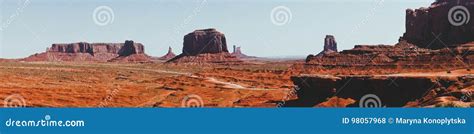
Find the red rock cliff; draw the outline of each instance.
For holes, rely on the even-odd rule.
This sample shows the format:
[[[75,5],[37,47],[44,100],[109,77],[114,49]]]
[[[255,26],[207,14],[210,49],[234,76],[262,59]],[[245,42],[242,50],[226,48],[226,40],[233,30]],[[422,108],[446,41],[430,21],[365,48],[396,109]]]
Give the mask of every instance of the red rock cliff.
[[[457,46],[460,44],[464,44],[468,42],[474,41],[474,21],[471,19],[474,13],[474,0],[437,0],[436,2],[432,3],[430,7],[426,8],[414,9],[416,10],[408,9],[406,11],[406,32],[401,39],[409,42],[423,48],[437,49]]]

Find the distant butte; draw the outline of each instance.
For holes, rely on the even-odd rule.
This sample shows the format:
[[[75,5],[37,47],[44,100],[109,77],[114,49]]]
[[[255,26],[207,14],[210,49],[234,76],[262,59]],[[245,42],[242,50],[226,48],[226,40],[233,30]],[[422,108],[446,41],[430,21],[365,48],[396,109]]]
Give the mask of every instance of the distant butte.
[[[317,57],[321,57],[325,55],[328,55],[332,53],[336,53],[338,52],[337,47],[337,43],[334,36],[332,35],[326,35],[325,40],[324,38],[324,43],[323,50],[319,53],[316,55]],[[315,57],[315,55],[308,55],[307,59],[305,60],[308,61],[314,57]]]
[[[237,57],[238,58],[244,59],[245,58],[257,58],[254,56],[249,56],[243,53],[242,54],[241,47],[237,47],[236,45],[233,45],[233,52],[230,54]]]
[[[168,60],[175,57],[176,56],[173,52],[171,47],[169,47],[168,52],[164,55],[159,58],[159,59],[164,60]]]
[[[318,54],[317,56],[322,56],[326,54],[337,52],[338,52],[337,47],[337,43],[334,36],[332,35],[326,35],[325,39],[324,40],[324,47],[323,51]]]
[[[228,52],[225,35],[215,29],[211,28],[207,29],[196,30],[184,36],[183,51],[182,55],[191,56],[195,56],[199,54],[207,53],[211,54]]]
[[[230,54],[227,48],[227,44],[225,35],[213,28],[196,30],[184,36],[183,49],[181,54],[167,61],[168,62],[181,63],[185,62],[186,63],[224,63],[237,62],[241,62],[237,57]]]
[[[134,43],[134,41],[128,40],[123,43],[91,43],[83,42],[63,44],[54,44],[43,53],[35,54],[20,60],[23,61],[73,61],[96,62],[146,62],[150,61],[150,57],[144,53],[144,48],[143,44],[139,43]]]

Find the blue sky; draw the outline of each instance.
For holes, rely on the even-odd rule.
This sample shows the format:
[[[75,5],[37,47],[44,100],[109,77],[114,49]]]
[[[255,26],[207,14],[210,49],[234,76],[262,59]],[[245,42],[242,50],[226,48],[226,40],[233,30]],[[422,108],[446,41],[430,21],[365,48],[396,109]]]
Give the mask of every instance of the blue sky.
[[[154,56],[160,56],[166,53],[168,46],[172,47],[177,54],[181,52],[183,36],[196,29],[215,28],[225,34],[228,42],[229,48],[233,45],[241,46],[245,54],[264,57],[297,56],[304,56],[322,51],[324,35],[330,34],[335,36],[340,50],[352,48],[355,44],[394,44],[404,32],[405,18],[405,9],[412,8],[426,7],[435,0],[275,0],[153,0],[136,1],[132,0],[1,0],[0,58],[19,58],[42,52],[53,43],[69,43],[82,41],[91,42],[123,42],[129,39],[145,44],[146,54]],[[110,8],[113,13],[113,22],[110,18],[98,23],[93,18],[94,10],[102,6]],[[292,17],[283,17],[282,21],[274,19],[277,23],[272,22],[272,10],[281,9],[275,7],[284,7],[283,12]]]

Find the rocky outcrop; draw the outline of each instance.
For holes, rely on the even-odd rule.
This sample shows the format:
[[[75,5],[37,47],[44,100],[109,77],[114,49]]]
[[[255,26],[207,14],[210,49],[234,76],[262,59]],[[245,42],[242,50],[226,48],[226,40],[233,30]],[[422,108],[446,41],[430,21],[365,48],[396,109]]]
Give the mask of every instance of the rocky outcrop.
[[[171,47],[169,47],[168,52],[164,55],[159,58],[159,59],[164,60],[168,60],[175,57],[176,56],[173,52]]]
[[[338,52],[337,49],[337,43],[334,36],[332,35],[326,35],[326,36],[324,40],[324,44],[323,51],[322,51],[316,55],[312,55],[312,54],[307,56],[306,60],[307,62],[315,57],[321,57],[325,55],[328,55],[332,53],[336,53]]]
[[[183,55],[190,56],[195,56],[199,54],[210,53],[212,54],[217,53],[228,52],[225,35],[221,33],[215,29],[210,28],[212,29],[206,29],[196,30],[184,36],[183,51]]]
[[[316,55],[318,56],[322,56],[326,54],[337,52],[338,52],[337,47],[337,43],[334,36],[332,35],[326,35],[324,42],[324,47],[323,51]]]
[[[254,56],[249,56],[243,53],[242,54],[241,47],[236,47],[238,46],[233,45],[233,52],[230,54],[237,57],[238,58],[257,58]]]
[[[454,71],[450,73],[458,73],[465,74],[460,77],[459,76],[457,81],[440,81],[444,86],[441,88],[434,88],[436,89],[431,91],[426,93],[423,98],[418,99],[414,101],[409,102],[405,107],[474,107],[474,76],[471,71],[467,71],[461,72]]]
[[[196,30],[184,36],[183,49],[182,53],[167,61],[167,63],[173,62],[174,63],[221,63],[225,64],[232,63],[236,63],[243,62],[235,56],[229,53],[227,47],[226,39],[224,35],[215,29],[204,29],[200,30]]]
[[[317,104],[315,107],[346,107],[350,105],[355,103],[356,101],[350,98],[347,98],[347,99],[335,97],[330,97],[332,98],[327,99],[327,101]]]
[[[474,12],[474,0],[437,0],[436,2],[432,3],[430,7],[426,8],[414,9],[416,10],[408,9],[406,11],[406,31],[401,39],[401,40],[405,40],[422,48],[439,49],[449,47],[455,47],[469,42],[474,41],[474,23],[472,19]]]
[[[374,68],[390,69],[403,68],[410,68],[415,69],[417,68],[432,69],[436,68],[445,69],[470,68],[472,63],[474,63],[474,44],[464,44],[455,48],[447,48],[435,50],[420,48],[404,41],[402,41],[395,45],[357,45],[352,49],[342,51],[338,53],[332,53],[321,56],[308,56],[306,64],[311,65],[315,65],[334,68],[341,67],[351,67]]]
[[[126,40],[122,48],[118,51],[119,56],[128,56],[134,54],[143,54],[144,52],[144,46],[140,43],[134,43],[134,42],[130,40]]]
[[[46,52],[32,55],[26,58],[22,59],[22,61],[80,61],[103,62],[112,61],[129,62],[148,62],[150,57],[144,53],[144,48],[143,44],[139,43],[135,43],[128,39],[125,43],[91,43],[83,42],[63,44],[53,44]]]
[[[297,94],[299,103],[309,107],[321,104],[329,99],[333,97],[344,98],[350,98],[356,100],[357,102],[348,106],[355,107],[369,107],[373,106],[382,107],[401,107],[406,105],[410,102],[415,101],[424,97],[430,92],[436,92],[440,96],[448,96],[444,93],[448,93],[454,91],[460,91],[459,87],[464,87],[459,85],[461,83],[469,83],[465,81],[472,81],[472,79],[467,79],[468,75],[451,75],[446,73],[444,74],[433,75],[428,73],[421,73],[417,74],[407,74],[385,75],[302,75],[290,77],[291,79],[298,87]]]

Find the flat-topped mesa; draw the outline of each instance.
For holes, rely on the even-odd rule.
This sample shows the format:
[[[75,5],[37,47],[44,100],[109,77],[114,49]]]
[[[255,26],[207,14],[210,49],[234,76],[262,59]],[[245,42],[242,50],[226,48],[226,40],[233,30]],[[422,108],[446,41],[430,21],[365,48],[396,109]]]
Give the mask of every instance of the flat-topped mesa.
[[[92,55],[99,53],[110,53],[117,54],[120,56],[128,56],[134,54],[144,54],[144,46],[140,43],[134,43],[134,42],[130,40],[128,40],[124,42],[126,43],[94,43],[80,42],[76,43],[60,44],[52,44],[52,46],[46,51],[48,52],[69,53],[88,53]]]
[[[474,41],[474,24],[473,20],[474,10],[474,0],[437,0],[436,2],[432,3],[430,7],[426,8],[414,9],[416,10],[408,9],[406,11],[406,31],[400,40],[405,40],[422,48],[439,49],[449,47],[455,47],[469,42]]]
[[[123,43],[90,43],[84,42],[72,43],[58,44],[54,44],[43,53],[35,54],[21,60],[24,61],[75,61],[98,62],[146,62],[150,61],[150,57],[144,53],[144,48],[143,44],[139,43],[134,43],[134,41],[128,40]]]
[[[228,51],[227,46],[226,39],[223,33],[217,31],[216,29],[211,28],[209,29],[196,30],[184,36],[183,49],[181,54],[167,61],[167,62],[182,63],[223,63],[225,64],[237,62],[243,62],[235,56],[231,55]]]
[[[184,55],[189,56],[195,56],[199,54],[210,53],[212,54],[217,53],[228,52],[227,46],[226,39],[223,33],[221,33],[215,29],[211,28],[210,29],[206,29],[196,30],[184,36],[183,51],[182,51]]]

